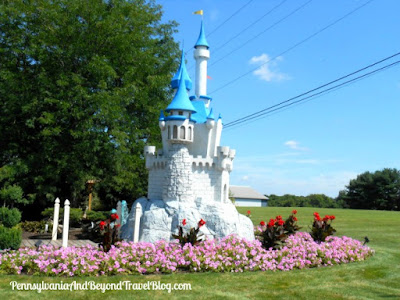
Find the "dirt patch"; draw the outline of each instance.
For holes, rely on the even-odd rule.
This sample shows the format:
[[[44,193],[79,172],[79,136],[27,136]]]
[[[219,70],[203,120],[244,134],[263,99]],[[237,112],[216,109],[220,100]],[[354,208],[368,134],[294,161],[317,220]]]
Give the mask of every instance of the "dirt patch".
[[[50,240],[51,238],[51,233],[35,233],[24,231],[22,233],[22,239],[33,239]],[[78,240],[83,239],[83,235],[82,230],[81,228],[71,228],[69,231],[68,239],[71,240]],[[58,233],[57,239],[62,239],[62,233]]]

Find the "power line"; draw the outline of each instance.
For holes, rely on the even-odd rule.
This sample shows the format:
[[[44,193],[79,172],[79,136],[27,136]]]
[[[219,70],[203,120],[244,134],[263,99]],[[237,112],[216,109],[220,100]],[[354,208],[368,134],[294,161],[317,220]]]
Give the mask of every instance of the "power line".
[[[317,88],[277,104],[247,116],[228,123],[223,127],[228,128],[235,126],[243,123],[255,121],[264,117],[272,113],[272,112],[276,112],[293,105],[301,103],[311,99],[333,91],[360,80],[370,76],[376,73],[383,71],[400,63],[400,60],[394,62],[364,74],[358,76],[354,78],[338,84],[331,87],[302,98],[298,100],[294,101],[293,100],[308,94],[330,84],[339,80],[347,77],[373,66],[379,63],[395,56],[400,55],[400,52],[387,58],[379,62],[373,64],[357,71],[342,77],[327,84],[325,84]]]
[[[235,52],[239,50],[245,46],[249,43],[257,38],[277,25],[293,15],[298,11],[300,10],[314,0],[310,0],[308,1],[297,8],[284,17],[277,21],[267,28],[242,44],[238,47],[234,49],[230,52],[219,59],[213,62],[210,66],[211,67],[218,63]]]
[[[233,40],[242,34],[250,28],[252,27],[264,18],[270,14],[284,4],[288,0],[283,0],[271,9],[266,13],[256,20],[249,25],[238,33],[232,37],[224,43],[217,47],[213,50],[213,54],[217,53],[216,52],[224,47]]]
[[[284,51],[265,62],[258,66],[245,73],[230,81],[229,81],[223,85],[209,93],[210,95],[228,86],[244,77],[258,69],[262,66],[272,61],[285,54],[303,44],[314,37],[331,27],[335,25],[346,18],[370,3],[375,0],[369,0],[338,19],[319,30],[312,34],[306,38],[295,44]]]
[[[208,36],[210,36],[226,23],[236,15],[247,6],[254,0],[251,0],[249,1],[241,7],[239,9],[226,19],[219,25],[210,32],[209,31]]]
[[[212,35],[215,32],[232,18],[236,15],[254,0],[250,0],[242,6],[236,11],[226,19],[219,25],[215,28],[209,33],[206,35],[208,36]],[[189,49],[185,51],[185,57],[188,53],[188,52],[193,48],[189,48]],[[189,68],[189,69],[193,68],[193,65]]]
[[[367,66],[350,73],[331,81],[325,84],[319,86],[308,91],[291,98],[281,102],[277,104],[249,115],[228,123],[225,125],[234,125],[237,121],[241,121],[241,120],[250,118],[255,116],[256,118],[256,115],[268,110],[299,98],[311,93],[328,86],[342,80],[361,72],[365,70],[375,66],[381,63],[399,55],[400,55],[400,52],[399,52],[392,55],[382,59]]]

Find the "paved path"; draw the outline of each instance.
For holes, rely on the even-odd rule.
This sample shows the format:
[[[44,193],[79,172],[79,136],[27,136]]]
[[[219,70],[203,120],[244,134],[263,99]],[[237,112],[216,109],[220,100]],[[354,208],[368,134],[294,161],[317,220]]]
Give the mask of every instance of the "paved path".
[[[93,242],[89,240],[68,240],[68,246],[74,246],[79,247],[84,246],[88,244],[97,248],[98,244]],[[36,248],[35,243],[41,239],[22,239],[21,246],[22,247],[32,247]],[[59,247],[63,246],[62,245],[62,241],[63,240],[59,239],[55,241],[50,240],[42,239],[42,244],[40,245],[53,245]]]

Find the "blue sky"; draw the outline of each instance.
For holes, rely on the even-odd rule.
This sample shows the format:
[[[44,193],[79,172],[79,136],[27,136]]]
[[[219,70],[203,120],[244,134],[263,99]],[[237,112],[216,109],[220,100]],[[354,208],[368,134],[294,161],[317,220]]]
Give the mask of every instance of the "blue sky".
[[[204,22],[211,55],[207,74],[213,78],[208,81],[208,95],[213,97],[212,106],[216,114],[221,113],[225,124],[290,98],[389,56],[400,51],[400,17],[400,0],[374,0],[326,30],[284,54],[280,54],[368,1],[364,0],[339,0],[333,1],[312,0],[267,0],[230,0],[159,0],[159,4],[163,5],[164,20],[176,20],[179,24],[176,40],[183,43],[187,53],[187,64],[190,76],[194,81],[193,54],[192,47],[196,42],[200,28],[201,16],[191,14],[197,10],[204,9]],[[323,193],[333,197],[348,184],[349,180],[366,171],[374,171],[388,167],[400,169],[400,64],[389,69],[300,105],[296,105],[256,121],[224,129],[221,143],[237,150],[230,184],[252,186],[261,193],[282,195],[286,193],[305,195],[312,193]],[[226,42],[280,3],[279,7],[236,38]],[[265,29],[302,6],[299,10],[269,30]],[[234,83],[222,88],[228,82],[246,73],[250,73]],[[280,56],[253,72],[251,70],[276,56]],[[246,3],[245,7],[224,24],[219,26]],[[399,60],[398,56],[389,62]]]

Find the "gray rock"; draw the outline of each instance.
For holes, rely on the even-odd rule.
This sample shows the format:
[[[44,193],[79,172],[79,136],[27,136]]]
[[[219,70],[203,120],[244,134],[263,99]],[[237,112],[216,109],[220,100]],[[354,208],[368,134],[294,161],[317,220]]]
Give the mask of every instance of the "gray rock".
[[[136,200],[132,206],[127,222],[122,228],[121,238],[131,241],[133,240],[133,231],[135,219],[135,206],[138,201],[142,205],[143,211],[140,223],[140,228],[139,241],[154,242],[161,240],[169,241],[173,239],[172,234],[178,234],[178,225],[182,225],[182,220],[186,219],[187,224],[184,227],[184,232],[188,232],[192,227],[196,227],[201,218],[207,222],[200,230],[208,240],[215,238],[219,239],[231,234],[235,234],[248,240],[254,240],[253,224],[249,218],[238,213],[235,206],[231,203],[210,202],[202,201],[201,203],[177,201],[170,201],[166,204],[161,200],[148,200],[143,197]]]

